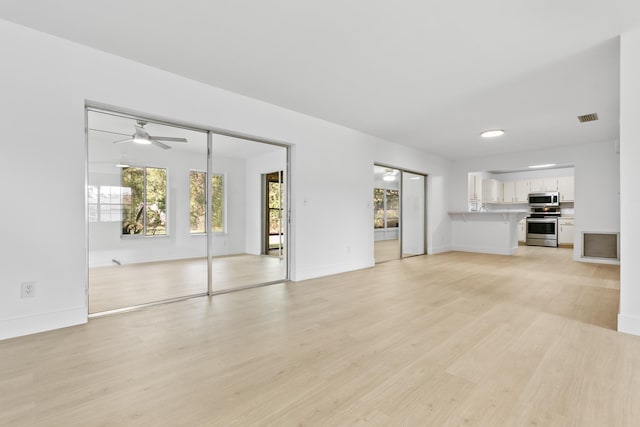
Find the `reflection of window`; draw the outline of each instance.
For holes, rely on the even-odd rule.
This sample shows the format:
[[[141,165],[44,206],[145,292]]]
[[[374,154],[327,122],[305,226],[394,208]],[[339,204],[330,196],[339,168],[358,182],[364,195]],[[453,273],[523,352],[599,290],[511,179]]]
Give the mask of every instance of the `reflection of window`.
[[[147,236],[167,234],[166,196],[167,190],[167,174],[165,169],[146,167],[128,167],[122,169],[121,181],[122,185],[122,235],[143,235]]]
[[[397,228],[399,224],[399,191],[379,188],[374,188],[374,228]]]
[[[284,236],[284,226],[282,222],[284,217],[284,184],[282,180],[281,172],[267,174],[267,188],[268,204],[267,208],[268,214],[268,222],[269,244],[269,249],[279,248],[282,244],[282,236]]]
[[[130,188],[123,188],[119,186],[88,186],[88,216],[89,222],[120,222],[122,219],[122,197],[130,196]]]
[[[190,171],[190,233],[205,233],[206,211],[206,173],[198,171]],[[211,179],[212,191],[212,201],[211,230],[214,232],[224,232],[224,179],[222,174],[213,174]]]

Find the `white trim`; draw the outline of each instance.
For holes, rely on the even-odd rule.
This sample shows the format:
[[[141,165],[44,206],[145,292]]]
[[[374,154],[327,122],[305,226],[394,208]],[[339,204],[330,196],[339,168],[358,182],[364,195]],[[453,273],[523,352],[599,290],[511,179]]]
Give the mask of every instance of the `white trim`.
[[[636,316],[628,315],[618,314],[618,331],[624,333],[640,336],[640,316]]]
[[[87,307],[81,306],[57,311],[17,317],[0,320],[0,340],[38,333],[87,323],[88,316]]]

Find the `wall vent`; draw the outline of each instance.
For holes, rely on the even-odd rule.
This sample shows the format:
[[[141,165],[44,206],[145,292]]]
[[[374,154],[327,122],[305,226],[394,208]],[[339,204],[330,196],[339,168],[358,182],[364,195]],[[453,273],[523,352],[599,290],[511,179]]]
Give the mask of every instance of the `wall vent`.
[[[591,113],[589,114],[577,116],[578,120],[582,123],[586,122],[595,121],[599,119],[597,113]]]
[[[604,233],[584,232],[583,235],[582,258],[593,258],[615,260],[619,260],[619,244],[618,233]]]

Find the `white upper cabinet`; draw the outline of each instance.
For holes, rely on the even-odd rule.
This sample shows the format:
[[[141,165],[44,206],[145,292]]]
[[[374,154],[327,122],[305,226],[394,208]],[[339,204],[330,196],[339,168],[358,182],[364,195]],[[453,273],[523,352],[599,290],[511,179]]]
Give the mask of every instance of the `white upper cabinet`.
[[[494,179],[483,180],[482,191],[482,201],[485,203],[503,203],[503,187],[502,182]]]
[[[515,203],[528,203],[528,195],[531,191],[530,189],[530,185],[529,181],[525,180],[514,181],[515,185]]]
[[[560,198],[560,202],[574,202],[574,176],[566,176],[564,177],[558,177],[558,190]]]
[[[482,200],[482,177],[478,175],[469,175],[469,200],[475,201],[478,200]]]
[[[516,201],[516,190],[515,181],[507,181],[503,182],[503,202],[506,203],[515,203]]]
[[[508,181],[501,181],[494,179],[485,179],[484,181],[480,175],[473,175],[469,174],[469,195],[470,205],[472,210],[479,210],[482,203],[519,204],[528,204],[528,193],[559,191],[560,203],[570,202],[574,202],[574,176],[569,176],[524,180]]]
[[[530,192],[539,192],[554,191],[558,191],[558,178],[543,178],[539,179],[534,179],[530,180]]]
[[[528,195],[530,191],[529,186],[529,181],[525,180],[518,181],[507,181],[503,182],[503,203],[528,203]]]

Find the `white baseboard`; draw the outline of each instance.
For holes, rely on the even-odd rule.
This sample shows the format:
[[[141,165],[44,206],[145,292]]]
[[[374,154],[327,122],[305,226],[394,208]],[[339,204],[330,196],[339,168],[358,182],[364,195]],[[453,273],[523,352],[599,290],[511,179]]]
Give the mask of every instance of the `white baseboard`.
[[[42,313],[21,317],[0,320],[0,340],[38,333],[61,328],[87,323],[88,318],[86,306],[74,308],[54,312]]]
[[[640,336],[640,316],[634,316],[628,315],[618,314],[618,331],[629,334]]]
[[[427,254],[432,255],[442,253],[450,252],[453,249],[449,246],[439,246],[441,247],[436,247],[428,248]]]
[[[298,268],[294,271],[292,268],[291,277],[291,281],[299,281],[336,274],[373,267],[375,264],[374,258],[368,258],[355,261],[340,263],[320,265],[314,265],[308,268]]]
[[[620,261],[619,260],[615,260],[600,258],[592,258],[577,256],[573,256],[574,261],[586,263],[606,264],[611,265],[620,265]]]

